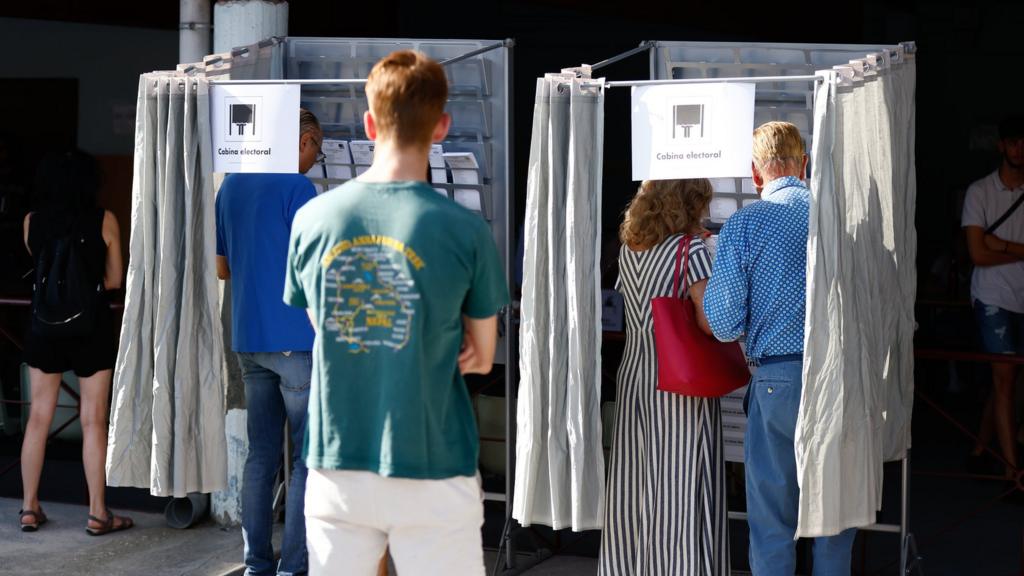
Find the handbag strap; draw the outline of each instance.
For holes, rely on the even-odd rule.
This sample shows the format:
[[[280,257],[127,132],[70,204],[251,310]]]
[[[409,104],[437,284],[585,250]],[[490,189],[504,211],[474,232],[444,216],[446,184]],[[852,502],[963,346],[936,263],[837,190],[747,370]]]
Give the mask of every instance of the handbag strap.
[[[985,234],[991,234],[1007,219],[1011,216],[1014,211],[1024,202],[1024,194],[1022,194],[998,219],[985,230]]]
[[[676,254],[675,265],[675,269],[673,281],[673,287],[672,296],[675,297],[678,293],[680,273],[680,261],[683,260],[682,273],[685,275],[688,269],[689,247],[691,238],[690,235],[685,235],[680,239]],[[684,280],[684,291],[687,287],[687,280]]]

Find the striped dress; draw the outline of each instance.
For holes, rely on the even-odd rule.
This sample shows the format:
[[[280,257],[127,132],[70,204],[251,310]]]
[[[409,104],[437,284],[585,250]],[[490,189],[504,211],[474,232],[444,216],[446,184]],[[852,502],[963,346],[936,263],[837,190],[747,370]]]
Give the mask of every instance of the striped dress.
[[[682,235],[672,236],[646,251],[633,251],[623,245],[619,259],[619,279],[615,288],[624,296],[627,333],[625,349],[617,377],[617,402],[606,499],[606,507],[598,573],[603,576],[709,576],[729,574],[729,555],[720,400],[682,396],[657,390],[657,361],[650,299],[671,294],[676,251]],[[710,277],[710,256],[703,242],[695,238],[690,246],[688,284]]]

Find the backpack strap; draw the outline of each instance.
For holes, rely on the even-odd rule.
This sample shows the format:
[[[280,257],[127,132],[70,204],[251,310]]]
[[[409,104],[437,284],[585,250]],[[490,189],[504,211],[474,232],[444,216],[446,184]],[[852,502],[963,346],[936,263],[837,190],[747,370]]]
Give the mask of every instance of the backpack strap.
[[[1022,203],[1024,203],[1024,193],[1022,193],[1020,197],[992,224],[984,230],[986,234],[991,234],[1011,216]]]

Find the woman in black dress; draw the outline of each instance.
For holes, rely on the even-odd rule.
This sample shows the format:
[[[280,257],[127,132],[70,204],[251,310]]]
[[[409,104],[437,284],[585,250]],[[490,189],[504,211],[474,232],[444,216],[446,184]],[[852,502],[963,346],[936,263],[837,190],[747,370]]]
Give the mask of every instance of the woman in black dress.
[[[36,210],[26,215],[24,222],[25,245],[40,270],[42,254],[54,254],[53,243],[61,238],[71,238],[79,244],[75,253],[100,296],[85,335],[61,336],[37,328],[35,318],[26,338],[25,359],[30,368],[31,408],[21,453],[23,488],[23,505],[19,515],[22,531],[34,531],[47,520],[40,506],[38,491],[46,444],[58,398],[62,373],[72,371],[78,376],[80,388],[80,415],[83,439],[83,462],[89,495],[89,513],[86,529],[92,536],[129,528],[133,525],[131,518],[114,515],[105,505],[105,470],[110,390],[116,354],[115,327],[105,292],[120,289],[122,282],[122,260],[118,224],[114,214],[95,205],[99,179],[95,160],[79,150],[49,154],[41,159],[35,182],[34,195]]]

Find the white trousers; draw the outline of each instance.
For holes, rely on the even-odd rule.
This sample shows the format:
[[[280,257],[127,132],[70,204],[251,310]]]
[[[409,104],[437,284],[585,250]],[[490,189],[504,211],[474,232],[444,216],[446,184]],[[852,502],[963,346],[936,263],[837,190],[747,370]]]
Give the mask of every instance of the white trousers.
[[[370,472],[309,469],[305,497],[306,528],[309,576],[374,576],[381,558],[388,547],[398,573],[404,576],[485,576],[482,546],[483,495],[478,477],[461,476],[440,480],[421,480],[383,477]]]

